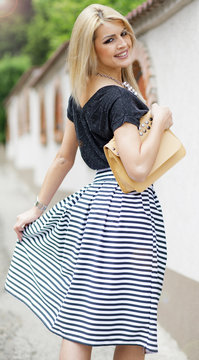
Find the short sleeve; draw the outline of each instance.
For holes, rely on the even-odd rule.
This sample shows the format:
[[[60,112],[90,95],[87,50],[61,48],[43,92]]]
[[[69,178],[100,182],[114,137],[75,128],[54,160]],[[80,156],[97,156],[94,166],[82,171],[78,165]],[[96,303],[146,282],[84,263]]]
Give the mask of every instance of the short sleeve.
[[[73,122],[74,122],[73,117],[73,101],[74,101],[71,95],[69,98],[67,110],[67,115],[68,119],[72,121]]]
[[[147,113],[149,109],[148,108],[143,101],[135,95],[126,89],[118,88],[118,93],[111,107],[109,115],[110,126],[112,131],[114,132],[115,130],[121,126],[126,122],[132,123],[133,124],[139,128],[140,118]]]

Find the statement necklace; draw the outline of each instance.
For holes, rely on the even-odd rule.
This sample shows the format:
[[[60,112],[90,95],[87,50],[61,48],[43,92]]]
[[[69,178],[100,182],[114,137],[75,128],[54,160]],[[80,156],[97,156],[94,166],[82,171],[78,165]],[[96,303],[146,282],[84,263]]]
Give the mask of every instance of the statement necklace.
[[[124,87],[135,95],[137,96],[138,94],[132,86],[127,82],[126,81],[122,82],[108,75],[100,73],[98,73],[96,74],[102,77],[108,78],[112,80],[118,84]]]

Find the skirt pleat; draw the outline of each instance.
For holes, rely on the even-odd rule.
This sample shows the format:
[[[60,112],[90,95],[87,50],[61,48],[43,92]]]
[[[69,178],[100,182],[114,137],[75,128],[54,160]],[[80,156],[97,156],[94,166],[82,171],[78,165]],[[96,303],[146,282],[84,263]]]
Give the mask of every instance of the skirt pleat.
[[[17,242],[6,281],[6,290],[29,306],[32,311],[36,314],[51,331],[63,338],[92,346],[119,345],[142,345],[147,353],[157,352],[157,307],[162,288],[166,262],[166,243],[164,225],[161,207],[152,185],[141,193],[134,191],[125,195],[120,189],[110,169],[97,170],[94,181],[77,192],[59,202],[33,223],[25,227],[22,240]]]

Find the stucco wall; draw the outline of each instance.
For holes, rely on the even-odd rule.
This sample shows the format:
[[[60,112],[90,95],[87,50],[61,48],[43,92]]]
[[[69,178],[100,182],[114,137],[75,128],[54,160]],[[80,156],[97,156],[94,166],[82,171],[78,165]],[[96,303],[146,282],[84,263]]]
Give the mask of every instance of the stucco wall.
[[[68,74],[66,73],[64,65],[58,63],[40,85],[44,93],[45,110],[47,125],[47,145],[42,145],[40,141],[40,114],[39,107],[40,97],[39,87],[32,90],[32,96],[31,100],[32,108],[32,119],[31,123],[33,134],[34,143],[33,147],[35,152],[34,171],[34,183],[39,186],[40,186],[44,178],[46,172],[49,166],[56,154],[60,146],[54,140],[54,119],[55,97],[56,82],[59,80],[62,93],[63,106],[64,126],[66,122],[67,105],[70,94]],[[72,169],[66,177],[59,188],[67,193],[73,192],[90,182],[93,178],[94,172],[88,168],[81,158],[79,151],[78,150],[76,157],[75,163]]]
[[[30,131],[24,133],[19,136],[18,130],[19,126],[18,109],[20,98],[23,97],[23,90],[10,98],[8,109],[8,120],[10,131],[10,139],[6,145],[6,154],[8,159],[12,160],[17,169],[28,169],[33,170],[33,180],[35,185],[40,187],[42,183],[47,170],[61,145],[55,143],[54,136],[55,91],[57,82],[59,82],[62,94],[63,105],[64,127],[66,122],[67,105],[70,94],[68,75],[65,68],[65,55],[61,60],[56,62],[46,77],[42,80],[38,86],[30,89],[29,107],[30,111]],[[60,187],[67,194],[75,191],[92,181],[95,172],[88,168],[81,158],[78,150],[74,166],[66,177]],[[41,89],[44,95],[45,111],[47,126],[47,144],[43,146],[40,140],[40,103]]]
[[[185,145],[187,152],[186,157],[174,168],[167,173],[155,186],[163,207],[168,241],[168,267],[186,276],[199,281],[198,257],[199,247],[199,236],[197,226],[199,212],[198,208],[199,198],[198,184],[199,168],[199,149],[198,145],[199,123],[198,103],[199,99],[198,83],[199,75],[199,1],[194,1],[182,9],[174,16],[159,26],[141,36],[140,40],[146,43],[151,57],[156,77],[156,81],[158,93],[159,103],[170,107],[173,113],[174,123],[173,130],[179,137]]]

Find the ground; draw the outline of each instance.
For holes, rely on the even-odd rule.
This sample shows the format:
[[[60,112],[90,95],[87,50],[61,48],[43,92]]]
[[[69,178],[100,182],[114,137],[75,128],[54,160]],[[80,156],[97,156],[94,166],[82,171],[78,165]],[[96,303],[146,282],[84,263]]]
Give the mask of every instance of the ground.
[[[0,232],[1,236],[0,243],[0,271],[1,275],[0,282],[0,360],[58,360],[61,339],[46,329],[37,317],[23,304],[4,291],[4,286],[6,275],[15,245],[16,237],[13,228],[17,214],[26,210],[34,203],[36,195],[33,190],[10,162],[6,162],[2,152],[0,154],[0,164],[1,168],[0,181],[1,200],[0,211]],[[159,353],[152,355],[147,355],[145,360],[187,360],[186,356],[179,349],[174,339],[162,328],[158,325]],[[92,351],[92,360],[111,360],[114,349],[114,346],[108,347],[95,347]]]

